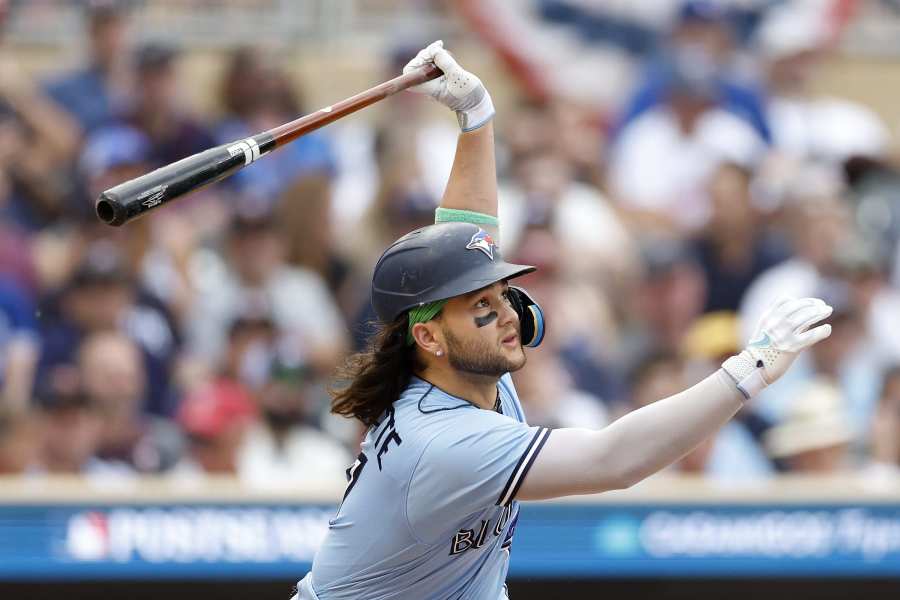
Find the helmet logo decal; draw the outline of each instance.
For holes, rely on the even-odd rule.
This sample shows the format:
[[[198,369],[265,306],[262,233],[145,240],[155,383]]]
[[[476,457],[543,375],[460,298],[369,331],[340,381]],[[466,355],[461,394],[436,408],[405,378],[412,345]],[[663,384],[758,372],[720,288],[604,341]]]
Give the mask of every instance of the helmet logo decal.
[[[472,249],[482,251],[492,262],[494,259],[493,249],[496,245],[492,237],[483,229],[479,228],[479,230],[474,234],[469,242],[466,246],[466,249]]]

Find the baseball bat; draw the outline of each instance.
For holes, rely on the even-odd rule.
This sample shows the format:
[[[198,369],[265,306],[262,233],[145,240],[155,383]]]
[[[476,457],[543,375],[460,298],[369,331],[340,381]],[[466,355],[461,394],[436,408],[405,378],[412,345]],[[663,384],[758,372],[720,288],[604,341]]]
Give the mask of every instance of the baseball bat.
[[[408,88],[439,77],[443,73],[431,63],[421,68],[397,77],[315,112],[253,136],[211,148],[110,188],[99,195],[95,207],[97,217],[109,225],[120,226],[175,199],[230,176],[265,155],[307,133]]]

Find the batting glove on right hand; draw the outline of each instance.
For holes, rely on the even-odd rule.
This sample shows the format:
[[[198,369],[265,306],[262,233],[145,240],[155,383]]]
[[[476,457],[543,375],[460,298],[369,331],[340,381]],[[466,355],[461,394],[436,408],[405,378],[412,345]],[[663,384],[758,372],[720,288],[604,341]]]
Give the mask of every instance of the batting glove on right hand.
[[[402,69],[404,74],[421,67],[427,63],[432,62],[444,73],[441,77],[410,88],[410,91],[426,94],[456,112],[460,127],[464,132],[474,130],[488,122],[494,116],[495,111],[491,98],[483,84],[478,77],[460,67],[453,57],[443,47],[443,42],[439,39],[422,50]]]
[[[822,300],[814,298],[795,299],[786,298],[777,302],[765,312],[760,321],[755,334],[745,350],[738,355],[728,358],[721,366],[734,380],[738,388],[748,400],[783,375],[801,351],[828,337],[832,327],[828,324],[812,326],[831,315],[833,309]]]

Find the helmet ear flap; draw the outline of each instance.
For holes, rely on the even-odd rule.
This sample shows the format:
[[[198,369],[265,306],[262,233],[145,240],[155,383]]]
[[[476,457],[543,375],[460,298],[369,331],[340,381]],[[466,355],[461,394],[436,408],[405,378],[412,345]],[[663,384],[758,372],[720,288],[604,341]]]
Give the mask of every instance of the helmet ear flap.
[[[544,314],[541,308],[529,295],[523,288],[515,286],[509,286],[509,297],[512,305],[519,317],[520,323],[520,334],[523,346],[530,347],[537,347],[543,340],[545,333],[545,321]]]

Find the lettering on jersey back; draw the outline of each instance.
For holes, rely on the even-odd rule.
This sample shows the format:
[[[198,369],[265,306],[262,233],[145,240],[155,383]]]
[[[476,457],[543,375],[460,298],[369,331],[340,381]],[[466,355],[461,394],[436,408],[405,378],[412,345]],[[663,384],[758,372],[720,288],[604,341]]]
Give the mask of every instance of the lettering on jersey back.
[[[393,405],[387,409],[384,423],[384,427],[376,439],[375,446],[377,449],[377,460],[379,471],[382,471],[382,456],[388,452],[389,445],[392,441],[398,446],[402,444],[402,439],[395,429],[395,411]]]
[[[495,537],[499,537],[509,520],[512,509],[512,503],[504,507],[497,520],[495,525],[491,528],[491,520],[481,520],[478,529],[461,529],[452,537],[451,542],[450,556],[455,556],[472,549],[478,549],[485,545],[489,532]],[[502,547],[507,547],[511,542],[511,536],[507,535]]]

